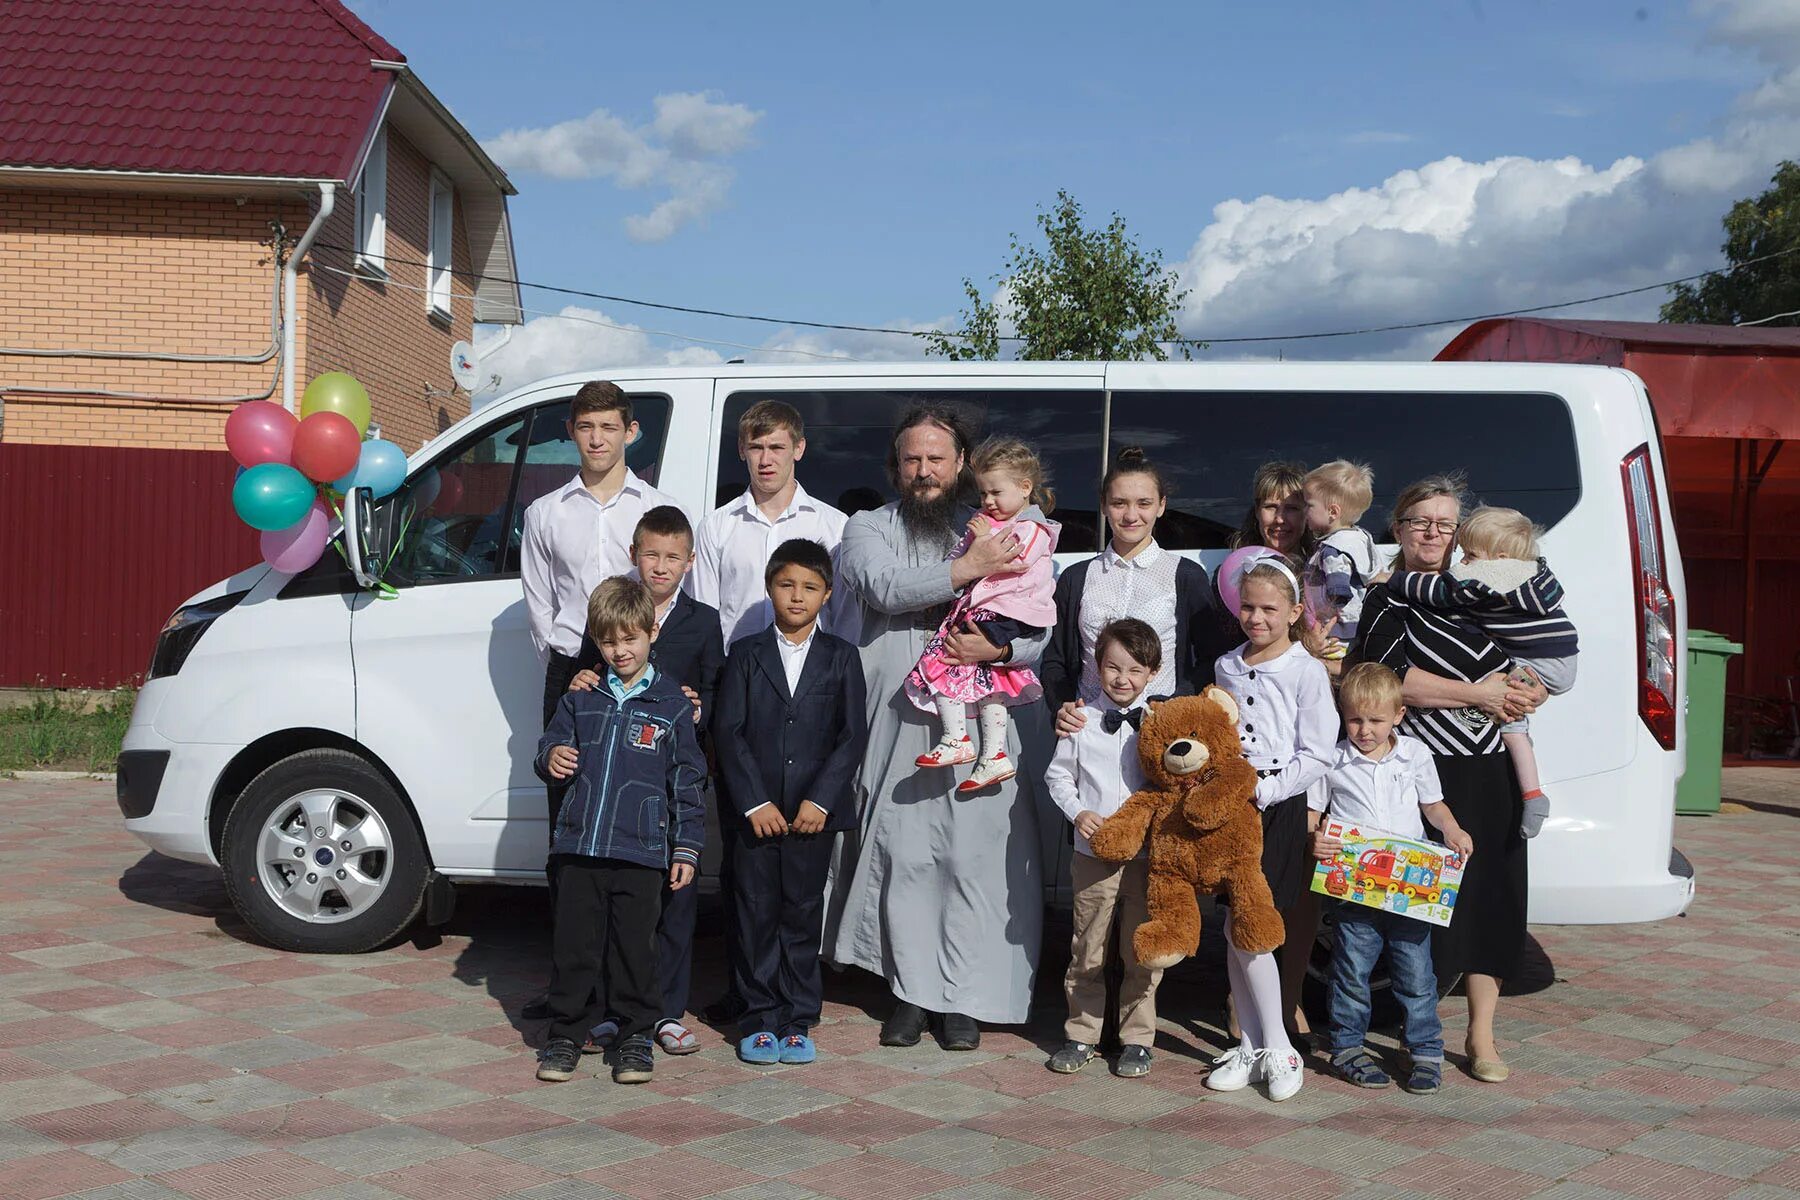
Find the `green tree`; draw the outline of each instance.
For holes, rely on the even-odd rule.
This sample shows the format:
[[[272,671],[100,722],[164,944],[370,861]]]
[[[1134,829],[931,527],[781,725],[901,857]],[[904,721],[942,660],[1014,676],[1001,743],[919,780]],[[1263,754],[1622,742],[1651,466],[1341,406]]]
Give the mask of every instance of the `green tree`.
[[[1660,315],[1662,322],[1732,324],[1754,321],[1771,326],[1800,326],[1800,269],[1800,253],[1771,259],[1765,257],[1800,247],[1800,164],[1783,160],[1771,180],[1772,186],[1756,197],[1737,201],[1721,221],[1727,237],[1721,248],[1735,270],[1671,286],[1672,298],[1662,305]],[[1764,321],[1775,314],[1790,314]]]
[[[1189,292],[1180,288],[1177,274],[1164,267],[1160,250],[1141,251],[1117,212],[1103,229],[1084,228],[1082,207],[1065,191],[1059,190],[1054,208],[1039,211],[1036,220],[1044,238],[1044,247],[1022,243],[1017,234],[1011,236],[1011,253],[997,281],[1005,292],[1007,309],[1020,339],[1018,358],[1032,360],[1103,360],[1166,359],[1165,343],[1180,338],[1176,317]],[[929,353],[957,360],[991,360],[999,358],[1001,311],[966,277],[962,285],[969,302],[958,333],[922,332]],[[1180,353],[1190,356],[1185,342]]]

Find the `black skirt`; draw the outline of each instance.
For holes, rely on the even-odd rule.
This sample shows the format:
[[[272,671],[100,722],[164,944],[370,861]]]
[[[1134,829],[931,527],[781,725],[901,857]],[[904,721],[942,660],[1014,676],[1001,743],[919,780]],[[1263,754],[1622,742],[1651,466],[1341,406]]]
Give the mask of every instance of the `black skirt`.
[[[1313,862],[1307,852],[1306,815],[1307,811],[1306,794],[1302,792],[1271,805],[1262,811],[1263,841],[1262,867],[1271,890],[1275,907],[1285,914],[1308,888]]]
[[[1517,975],[1525,939],[1528,886],[1527,845],[1520,832],[1523,800],[1509,753],[1433,756],[1448,808],[1473,841],[1473,852],[1466,869],[1450,926],[1432,931],[1433,962],[1441,985],[1459,974],[1485,974],[1505,979]],[[1435,828],[1428,835],[1442,841]]]

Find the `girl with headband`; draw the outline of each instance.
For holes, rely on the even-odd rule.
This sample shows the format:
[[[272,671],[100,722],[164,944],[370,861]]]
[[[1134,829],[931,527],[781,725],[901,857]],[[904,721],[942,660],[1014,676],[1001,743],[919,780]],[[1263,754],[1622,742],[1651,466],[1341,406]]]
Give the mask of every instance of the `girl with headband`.
[[[1243,563],[1237,583],[1239,624],[1247,641],[1216,660],[1216,681],[1239,705],[1239,731],[1246,757],[1259,774],[1255,802],[1262,813],[1264,840],[1262,863],[1277,909],[1293,907],[1306,888],[1307,788],[1327,772],[1337,737],[1338,719],[1327,670],[1300,642],[1304,610],[1298,572],[1287,557],[1272,551]],[[1242,1041],[1218,1059],[1204,1083],[1214,1091],[1237,1090],[1261,1078],[1272,1100],[1285,1100],[1301,1089],[1303,1065],[1285,1030],[1280,975],[1273,954],[1248,955],[1237,949],[1226,934],[1227,969]]]

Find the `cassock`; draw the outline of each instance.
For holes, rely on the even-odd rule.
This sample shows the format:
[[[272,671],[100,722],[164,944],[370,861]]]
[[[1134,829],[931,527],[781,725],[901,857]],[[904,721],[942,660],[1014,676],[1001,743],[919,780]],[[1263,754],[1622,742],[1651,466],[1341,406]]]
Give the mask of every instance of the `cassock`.
[[[895,996],[935,1013],[957,1012],[994,1024],[1026,1022],[1041,940],[1043,872],[1037,801],[1044,755],[1020,758],[1021,726],[1033,750],[1048,742],[1042,704],[1013,707],[1007,750],[1021,769],[1011,782],[962,798],[953,789],[972,767],[919,768],[914,761],[939,739],[938,721],[909,702],[901,686],[955,596],[946,555],[954,542],[922,545],[909,534],[895,504],[849,518],[839,553],[839,574],[861,602],[861,658],[867,683],[870,736],[860,779],[861,820],[843,839],[831,883],[824,947],[829,960],[883,975]],[[1015,641],[1013,662],[1035,665],[1049,636]],[[960,532],[972,513],[963,509],[954,528]]]

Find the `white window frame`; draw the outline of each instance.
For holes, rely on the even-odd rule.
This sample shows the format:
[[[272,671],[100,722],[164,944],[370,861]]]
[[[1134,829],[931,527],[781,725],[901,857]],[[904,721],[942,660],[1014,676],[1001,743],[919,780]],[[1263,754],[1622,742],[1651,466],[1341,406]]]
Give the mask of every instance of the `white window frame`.
[[[426,286],[425,293],[427,312],[447,318],[452,316],[453,288],[454,190],[449,180],[434,168],[431,172],[428,209]],[[443,245],[439,245],[438,208],[441,199],[444,206]]]
[[[359,271],[385,278],[388,274],[386,261],[388,157],[386,128],[378,130],[371,144],[356,189],[356,265]]]

